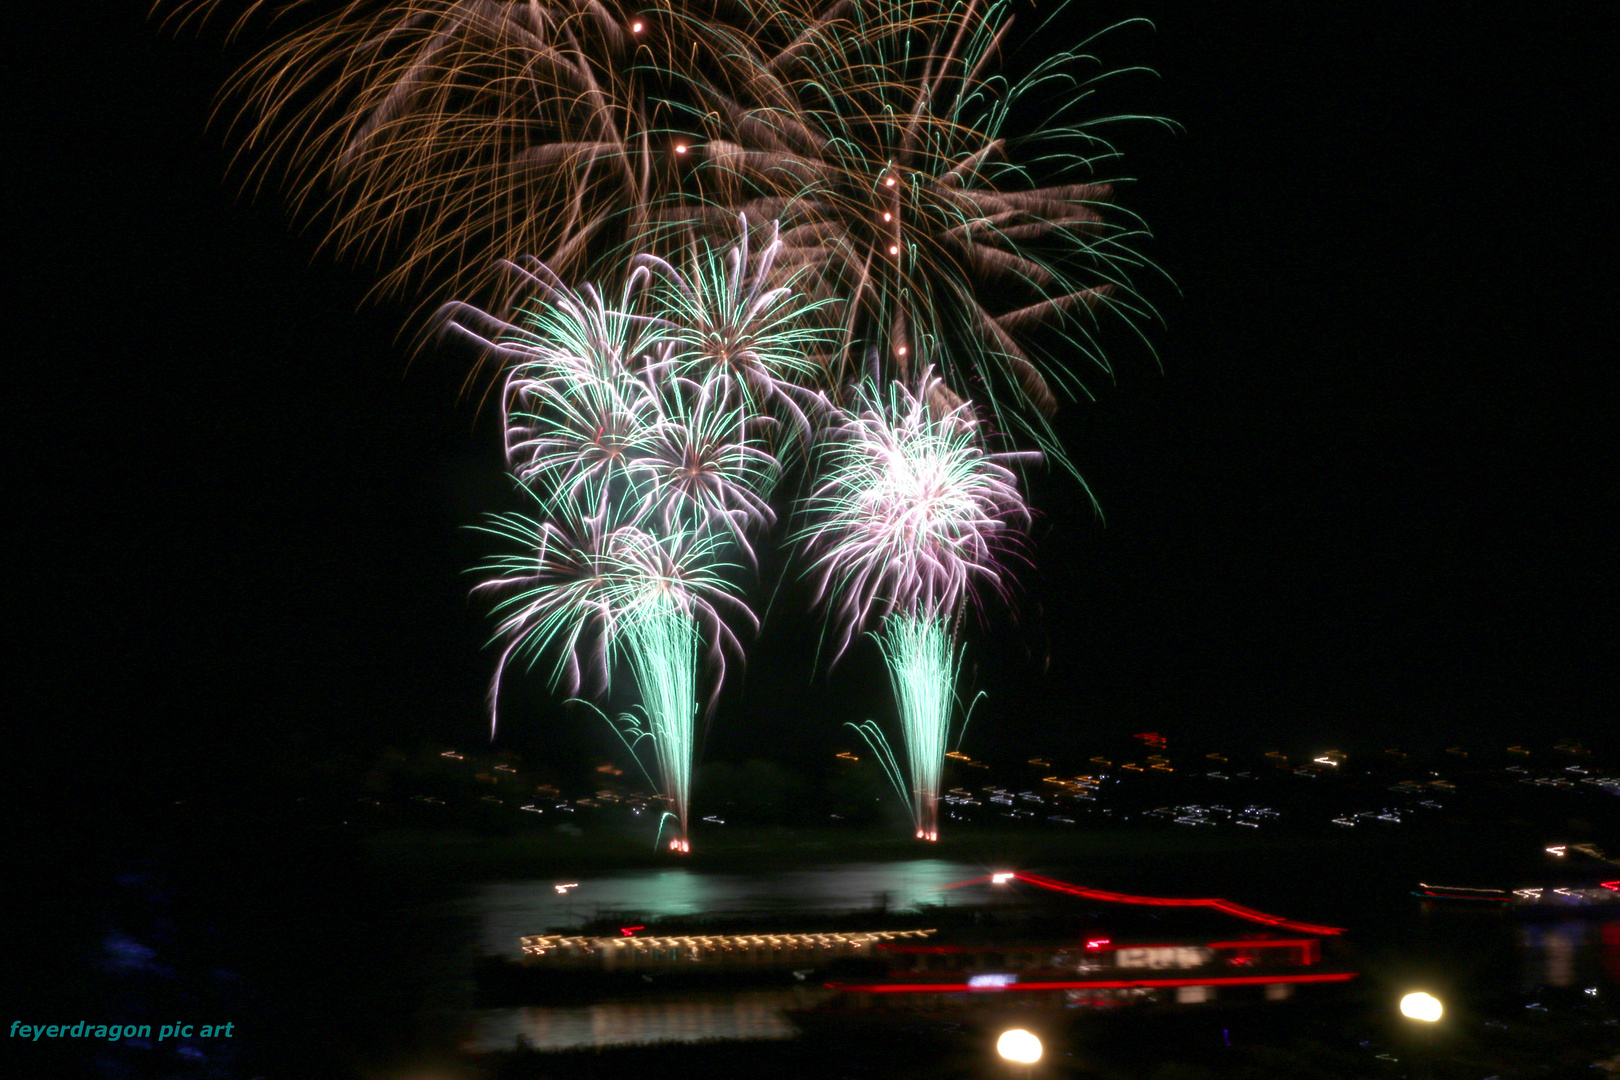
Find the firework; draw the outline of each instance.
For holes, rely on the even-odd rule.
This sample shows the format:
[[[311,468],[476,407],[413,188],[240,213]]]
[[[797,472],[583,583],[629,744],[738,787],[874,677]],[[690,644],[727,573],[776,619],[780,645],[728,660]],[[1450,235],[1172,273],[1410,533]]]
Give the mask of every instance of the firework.
[[[991,453],[982,448],[979,427],[964,404],[939,417],[930,406],[932,384],[928,376],[915,394],[896,383],[885,400],[868,393],[861,412],[844,416],[823,452],[824,478],[803,505],[810,523],[799,532],[810,554],[810,573],[816,577],[815,601],[826,606],[839,629],[835,658],[846,651],[854,634],[877,617],[883,621],[878,637],[900,712],[908,768],[904,782],[876,726],[859,726],[910,803],[919,839],[937,840],[939,782],[952,715],[959,656],[949,626],[982,587],[1001,587],[999,559],[1013,544],[1013,528],[1029,516],[1008,464],[1021,455]]]
[[[869,391],[859,412],[847,414],[831,429],[822,454],[823,478],[802,507],[809,522],[798,534],[807,545],[816,582],[814,602],[826,605],[841,626],[836,653],[840,656],[860,629],[892,611],[953,615],[983,586],[998,588],[1003,578],[997,559],[1012,542],[1014,524],[1028,521],[1028,512],[1009,465],[1039,456],[1031,453],[990,453],[982,448],[980,428],[966,403],[939,417],[929,403],[937,382],[925,377],[919,393],[894,383],[885,401]]]
[[[722,248],[704,240],[688,244],[682,266],[648,253],[638,256],[631,264],[656,275],[650,305],[672,324],[672,341],[682,375],[716,381],[741,405],[745,415],[776,416],[797,439],[807,439],[812,429],[811,412],[819,412],[826,402],[813,388],[825,383],[826,371],[812,358],[830,346],[834,336],[813,319],[827,302],[807,302],[795,287],[795,275],[778,276],[775,265],[784,247],[775,221],[767,223],[765,243],[751,246],[749,221],[741,215],[736,220],[737,239]]]
[[[1132,218],[1103,214],[1114,193],[1108,183],[1044,182],[1044,178],[1087,176],[1115,154],[1092,123],[1066,119],[1091,91],[1075,71],[1095,62],[1075,50],[1049,58],[1015,82],[1001,77],[994,63],[1012,25],[1009,0],[875,0],[837,3],[776,3],[770,20],[775,36],[731,34],[735,54],[754,57],[744,79],[725,89],[709,82],[695,84],[690,123],[701,131],[689,147],[696,198],[655,208],[652,216],[687,229],[694,219],[716,225],[741,212],[749,221],[781,220],[780,274],[798,274],[810,296],[831,301],[844,333],[842,354],[828,357],[829,385],[848,384],[874,373],[914,382],[923,356],[952,360],[932,389],[940,412],[959,404],[969,386],[1004,427],[1030,433],[1049,454],[1058,450],[1046,420],[1057,406],[1057,393],[1082,389],[1072,374],[1029,347],[1029,333],[1046,324],[1059,330],[1062,355],[1081,355],[1107,371],[1107,362],[1081,313],[1105,304],[1133,320],[1146,313],[1129,284],[1141,261],[1130,248],[1143,231]],[[1030,110],[1044,93],[1065,99],[1057,114],[1030,125]],[[1021,140],[1009,131],[1014,111],[1034,133]]]
[[[544,491],[549,502],[570,502],[604,512],[606,501],[630,482],[626,472],[649,450],[658,401],[643,378],[631,370],[632,359],[657,345],[625,307],[610,310],[597,292],[588,288],[580,295],[554,288],[541,310],[525,313],[522,336],[506,343],[506,352],[522,351],[523,360],[512,364],[503,399],[507,465],[516,479],[532,491]]]
[[[489,691],[492,731],[498,722],[498,699],[505,670],[516,660],[531,665],[545,653],[555,655],[550,681],[576,695],[585,685],[606,694],[619,660],[629,667],[639,693],[645,729],[630,723],[623,732],[632,743],[650,737],[662,789],[678,826],[680,850],[689,850],[686,830],[695,714],[698,708],[697,672],[703,640],[709,641],[708,660],[717,673],[710,705],[723,682],[727,655],[742,653],[730,623],[741,621],[757,628],[753,615],[735,593],[717,536],[692,530],[656,535],[634,525],[614,525],[609,515],[562,522],[507,514],[493,516],[482,530],[505,541],[509,549],[479,568],[486,577],[474,590],[495,597],[496,639],[504,644]]]
[[[495,640],[504,642],[489,689],[492,733],[498,725],[498,708],[503,676],[510,662],[521,659],[530,667],[547,651],[555,655],[550,683],[578,695],[589,673],[595,685],[606,688],[610,680],[609,646],[617,623],[616,598],[608,550],[616,533],[603,522],[576,515],[572,520],[538,520],[516,513],[491,515],[485,525],[477,528],[499,539],[507,550],[493,557],[478,569],[486,578],[474,588],[474,593],[491,596],[498,623]]]
[[[713,607],[714,600],[730,599],[711,548],[699,533],[678,533],[660,536],[639,532],[620,545],[617,595],[624,613],[612,646],[628,660],[640,694],[643,729],[630,722],[622,733],[632,745],[644,736],[651,742],[660,786],[677,829],[671,849],[689,852],[688,813],[696,715],[698,708],[696,685],[700,641],[707,635],[714,643],[710,654],[721,670],[715,681],[715,694],[724,676],[724,645],[741,649]],[[741,602],[733,601],[733,609],[752,621],[752,615]]]
[[[775,522],[768,500],[782,469],[767,440],[780,422],[762,408],[791,398],[770,384],[788,379],[798,312],[792,296],[759,290],[748,270],[746,230],[727,251],[693,250],[687,270],[648,256],[635,260],[615,301],[594,288],[568,289],[542,265],[516,266],[538,294],[511,323],[461,303],[444,311],[446,324],[502,358],[509,370],[503,401],[509,470],[542,510],[543,520],[497,514],[485,529],[516,549],[488,563],[480,590],[495,596],[502,652],[491,690],[492,723],[503,673],[512,660],[554,656],[551,682],[577,695],[585,684],[605,693],[616,666],[630,669],[641,704],[618,728],[632,748],[647,739],[678,831],[675,846],[688,851],[687,814],[700,647],[714,672],[711,707],[724,682],[727,660],[743,651],[731,626],[758,622],[734,593],[732,551],[754,559],[748,536]],[[684,306],[661,302],[673,291],[684,296]]]
[[[750,259],[748,227],[740,222],[738,235],[724,247],[695,242],[679,264],[646,254],[633,257],[616,302],[591,287],[571,291],[540,263],[508,265],[537,294],[511,322],[462,302],[444,306],[443,324],[501,362],[509,370],[502,399],[508,466],[515,478],[549,505],[562,499],[600,514],[609,498],[639,498],[643,512],[660,516],[662,527],[703,527],[728,533],[754,558],[747,534],[775,523],[768,501],[780,474],[780,456],[811,428],[807,409],[821,410],[825,400],[798,383],[808,370],[803,357],[824,337],[805,321],[810,307],[785,288],[763,289],[760,268],[768,270],[776,243],[767,243],[757,263]]]
[[[178,18],[233,9],[239,34],[266,14],[291,30],[247,64],[227,86],[227,96],[240,105],[235,127],[244,150],[258,163],[257,183],[273,167],[284,169],[294,204],[329,226],[331,238],[344,253],[384,259],[383,289],[400,293],[425,283],[462,297],[482,293],[497,259],[535,255],[569,279],[588,276],[596,258],[637,227],[655,193],[670,186],[669,141],[653,119],[676,55],[704,67],[714,62],[670,14],[615,0],[353,0],[325,10],[307,0],[182,0],[168,5]]]
[[[940,616],[927,617],[910,614],[895,614],[886,618],[877,639],[885,659],[900,717],[910,781],[908,794],[918,838],[932,841],[938,838],[938,793],[955,704],[955,689],[961,653],[953,647],[950,633]]]
[[[650,7],[613,0],[351,0],[325,12],[308,0],[166,0],[176,18],[234,8],[240,33],[266,12],[293,29],[248,64],[226,88],[237,108],[236,133],[258,183],[280,171],[304,217],[321,222],[339,251],[383,264],[383,290],[483,298],[501,308],[498,262],[532,255],[568,281],[597,280],[635,251],[674,252],[694,240],[730,235],[736,221],[782,223],[779,242],[751,256],[769,290],[786,284],[825,304],[823,325],[839,336],[813,351],[817,385],[832,393],[872,376],[914,381],[924,354],[946,365],[933,389],[942,412],[972,392],[1006,429],[1024,431],[1061,458],[1045,417],[1080,384],[1052,354],[1108,365],[1081,313],[1106,305],[1134,321],[1146,313],[1130,286],[1140,225],[1109,208],[1113,188],[1092,178],[1114,154],[1095,121],[1071,119],[1089,96],[1095,61],[1075,49],[1049,58],[1015,81],[996,72],[1012,24],[1010,0],[681,0]],[[1061,337],[1052,351],[1032,346],[1030,332],[1049,324]]]
[[[507,374],[501,397],[508,466],[540,514],[495,516],[486,528],[516,550],[485,566],[504,644],[491,698],[509,661],[552,655],[555,686],[606,685],[619,658],[635,672],[665,787],[686,782],[662,757],[690,744],[691,717],[660,696],[696,701],[696,658],[705,639],[718,671],[738,646],[716,604],[729,590],[714,572],[775,519],[768,503],[785,464],[823,428],[825,475],[805,502],[816,599],[832,613],[840,656],[860,629],[882,619],[881,640],[908,728],[948,723],[949,709],[920,699],[923,678],[948,691],[958,662],[945,632],[982,588],[1001,588],[999,560],[1027,513],[1006,455],[987,451],[980,414],[1067,464],[1049,422],[1060,397],[1085,390],[1059,356],[1107,369],[1090,316],[1109,308],[1133,323],[1149,313],[1130,286],[1141,227],[1116,211],[1096,169],[1115,154],[1092,123],[1071,118],[1091,90],[1075,70],[1093,61],[1069,50],[1011,81],[995,72],[1012,24],[1010,0],[677,0],[650,7],[615,0],[157,0],[181,18],[234,6],[239,33],[264,12],[294,29],[248,64],[226,90],[241,105],[235,129],[258,181],[283,168],[294,203],[345,254],[381,262],[383,291],[466,297],[444,316]],[[917,735],[912,790],[938,792],[932,735]],[[618,297],[567,282],[613,281]]]
[[[781,465],[760,436],[770,428],[765,419],[747,411],[727,392],[728,382],[718,376],[699,381],[675,374],[667,364],[653,368],[645,384],[656,407],[656,418],[646,430],[641,453],[630,464],[642,494],[644,512],[657,520],[660,530],[701,527],[730,534],[751,562],[757,562],[748,536],[776,523],[768,500],[778,481]]]

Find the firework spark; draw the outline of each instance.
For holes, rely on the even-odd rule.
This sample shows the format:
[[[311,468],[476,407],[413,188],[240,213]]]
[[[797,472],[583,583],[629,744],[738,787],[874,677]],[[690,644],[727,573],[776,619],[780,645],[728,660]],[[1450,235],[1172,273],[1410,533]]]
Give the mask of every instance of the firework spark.
[[[748,415],[777,416],[796,439],[807,440],[812,430],[811,413],[819,412],[826,402],[813,388],[825,384],[826,372],[812,357],[827,350],[834,337],[814,320],[826,302],[807,302],[795,287],[798,275],[778,275],[775,265],[784,247],[775,220],[765,225],[765,244],[751,246],[750,227],[745,216],[737,216],[735,241],[720,247],[706,241],[689,243],[682,266],[651,254],[639,255],[631,264],[654,273],[656,282],[649,303],[673,325],[672,341],[681,374],[705,380],[720,379]]]
[[[511,322],[459,301],[440,313],[445,326],[497,358],[509,370],[502,400],[509,470],[547,504],[563,499],[599,514],[609,498],[640,498],[643,511],[660,515],[663,527],[703,527],[729,532],[754,561],[748,534],[775,523],[768,501],[781,472],[780,457],[811,429],[810,412],[825,409],[825,399],[798,383],[809,369],[804,356],[825,337],[806,321],[812,306],[785,288],[764,289],[759,267],[768,270],[776,242],[767,243],[757,263],[750,260],[748,227],[740,221],[738,235],[724,247],[695,242],[679,264],[646,254],[632,258],[617,300],[609,303],[595,288],[567,289],[547,267],[532,261],[508,266],[536,295]]]

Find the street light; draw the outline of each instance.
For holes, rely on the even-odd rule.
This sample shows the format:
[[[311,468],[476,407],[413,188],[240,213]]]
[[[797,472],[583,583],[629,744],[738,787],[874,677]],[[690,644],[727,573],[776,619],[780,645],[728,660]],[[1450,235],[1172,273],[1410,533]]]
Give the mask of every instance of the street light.
[[[1003,1059],[1022,1064],[1031,1065],[1039,1061],[1042,1053],[1042,1045],[1040,1039],[1029,1031],[1022,1029],[1013,1029],[1003,1032],[997,1043],[997,1052]]]
[[[1443,1012],[1442,1004],[1438,999],[1425,992],[1416,992],[1405,995],[1400,1002],[1401,1014],[1409,1018],[1427,1022],[1433,1022],[1439,1020]]]

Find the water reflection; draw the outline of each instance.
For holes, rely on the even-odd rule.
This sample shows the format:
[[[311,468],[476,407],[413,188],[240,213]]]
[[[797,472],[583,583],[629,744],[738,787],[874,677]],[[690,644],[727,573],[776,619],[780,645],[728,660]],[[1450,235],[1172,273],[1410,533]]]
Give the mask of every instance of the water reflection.
[[[470,902],[481,926],[481,947],[487,954],[520,957],[518,938],[554,927],[574,927],[587,920],[619,913],[646,917],[746,915],[849,911],[877,907],[898,909],[970,900],[954,894],[947,886],[984,875],[986,869],[976,864],[935,859],[909,861],[852,863],[756,874],[710,873],[682,868],[621,872],[543,881],[489,883],[478,887]],[[559,894],[557,884],[576,882],[577,886]],[[983,902],[982,890],[970,899]]]
[[[1588,986],[1620,979],[1620,921],[1593,922],[1571,919],[1553,923],[1521,925],[1518,929],[1518,944],[1523,966],[1522,985],[1527,991],[1542,987]]]
[[[793,1038],[797,1032],[785,1014],[788,1009],[813,1007],[829,993],[818,987],[783,988],[697,992],[628,1001],[600,1002],[577,1006],[484,1010],[474,1016],[465,1050],[473,1052],[508,1050],[519,1044],[535,1049],[552,1051],[671,1042],[693,1042],[716,1039],[740,1040]]]

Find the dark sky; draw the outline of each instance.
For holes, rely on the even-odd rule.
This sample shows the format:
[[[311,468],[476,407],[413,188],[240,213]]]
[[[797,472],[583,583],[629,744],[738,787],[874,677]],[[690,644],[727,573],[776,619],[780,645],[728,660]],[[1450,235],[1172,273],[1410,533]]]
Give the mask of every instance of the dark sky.
[[[1109,34],[1095,47],[1108,64],[1156,70],[1112,84],[1097,108],[1167,115],[1184,130],[1121,125],[1121,200],[1155,229],[1149,253],[1175,281],[1142,280],[1164,323],[1147,329],[1159,360],[1117,334],[1118,379],[1063,414],[1060,425],[1106,516],[1069,480],[1040,480],[1032,556],[1010,612],[998,605],[967,635],[971,686],[988,691],[963,744],[972,753],[1082,750],[1098,739],[1154,729],[1185,745],[1351,747],[1601,734],[1615,702],[1614,478],[1609,167],[1600,163],[1616,124],[1607,48],[1617,37],[1612,3],[1482,4],[1455,16],[1422,6],[1144,1],[1077,7],[1071,40],[1131,14],[1157,23]],[[339,268],[272,195],[239,196],[222,126],[207,127],[213,95],[232,65],[216,34],[171,39],[128,4],[42,42],[13,93],[8,175],[13,287],[14,528],[23,542],[11,570],[30,614],[12,625],[29,670],[21,682],[24,770],[47,758],[157,776],[290,744],[477,743],[492,653],[482,648],[489,622],[465,594],[480,545],[463,527],[506,502],[493,425],[460,391],[465,354],[446,349],[410,358],[403,308],[362,304],[370,271]],[[709,729],[709,757],[821,754],[844,720],[887,715],[887,692],[870,647],[828,675],[813,669],[815,627],[789,582]],[[537,678],[507,700],[508,745],[569,757],[610,747],[599,721],[565,716]]]

